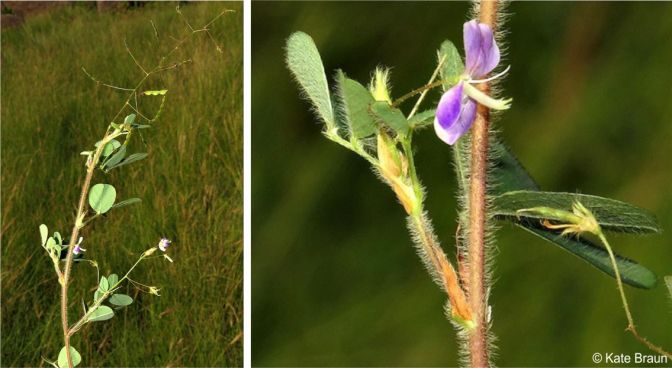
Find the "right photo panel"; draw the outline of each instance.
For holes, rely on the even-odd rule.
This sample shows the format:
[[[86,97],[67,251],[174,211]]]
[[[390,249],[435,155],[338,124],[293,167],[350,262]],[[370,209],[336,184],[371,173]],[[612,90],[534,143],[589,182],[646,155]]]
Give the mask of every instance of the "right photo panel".
[[[671,3],[542,2],[272,2],[252,1],[251,53],[252,209],[252,366],[669,366],[672,362],[672,211],[672,144]]]

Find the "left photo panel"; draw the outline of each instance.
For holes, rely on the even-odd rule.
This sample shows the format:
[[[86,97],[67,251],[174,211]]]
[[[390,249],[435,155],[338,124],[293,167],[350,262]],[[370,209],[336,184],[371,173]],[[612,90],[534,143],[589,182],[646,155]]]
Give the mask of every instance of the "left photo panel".
[[[43,367],[106,366],[243,366],[243,2],[26,2],[2,1],[1,66],[1,229],[2,365]]]

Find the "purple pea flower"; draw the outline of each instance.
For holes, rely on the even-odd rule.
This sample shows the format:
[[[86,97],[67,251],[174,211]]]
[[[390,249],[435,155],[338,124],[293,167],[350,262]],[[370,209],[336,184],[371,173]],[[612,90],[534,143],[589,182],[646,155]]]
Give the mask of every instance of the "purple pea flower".
[[[509,109],[511,100],[498,100],[491,97],[478,90],[473,84],[485,82],[499,77],[507,72],[508,68],[503,72],[488,79],[482,79],[498,65],[500,60],[500,52],[495,40],[491,29],[488,25],[472,20],[464,24],[465,70],[457,84],[445,92],[441,98],[436,111],[434,126],[437,136],[451,146],[463,135],[467,132],[475,120],[477,103],[484,105],[492,109],[500,110]]]
[[[159,243],[158,246],[158,247],[161,251],[166,252],[167,248],[171,245],[172,242],[168,239],[166,238],[162,238]]]
[[[86,251],[86,249],[80,247],[81,242],[82,244],[83,238],[84,237],[80,237],[77,243],[73,249],[73,254],[77,255],[81,253]]]

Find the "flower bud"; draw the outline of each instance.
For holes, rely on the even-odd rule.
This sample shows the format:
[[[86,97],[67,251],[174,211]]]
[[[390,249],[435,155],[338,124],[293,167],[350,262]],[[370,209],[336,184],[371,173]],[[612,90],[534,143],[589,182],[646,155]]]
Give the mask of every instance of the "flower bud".
[[[378,67],[375,71],[370,83],[369,88],[373,98],[377,101],[387,102],[388,104],[392,104],[388,89],[389,69]]]

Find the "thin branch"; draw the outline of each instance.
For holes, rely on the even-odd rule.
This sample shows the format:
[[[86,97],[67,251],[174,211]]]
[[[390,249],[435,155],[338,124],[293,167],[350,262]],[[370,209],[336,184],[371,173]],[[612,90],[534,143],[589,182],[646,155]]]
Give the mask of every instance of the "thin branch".
[[[126,91],[132,91],[135,89],[120,87],[105,83],[99,80],[94,77],[83,67],[81,67],[81,68],[85,74],[97,84],[100,85],[114,89]]]
[[[128,53],[131,57],[135,64],[147,75],[149,74],[142,66],[137,60],[134,56],[127,44],[126,39],[124,39],[124,42],[125,48]]]
[[[425,89],[421,94],[413,108],[408,116],[408,120],[409,119],[414,116],[429,90],[430,89]],[[440,60],[429,81],[426,85],[431,85],[434,81],[438,75],[443,64],[445,60],[445,55],[443,55]]]

